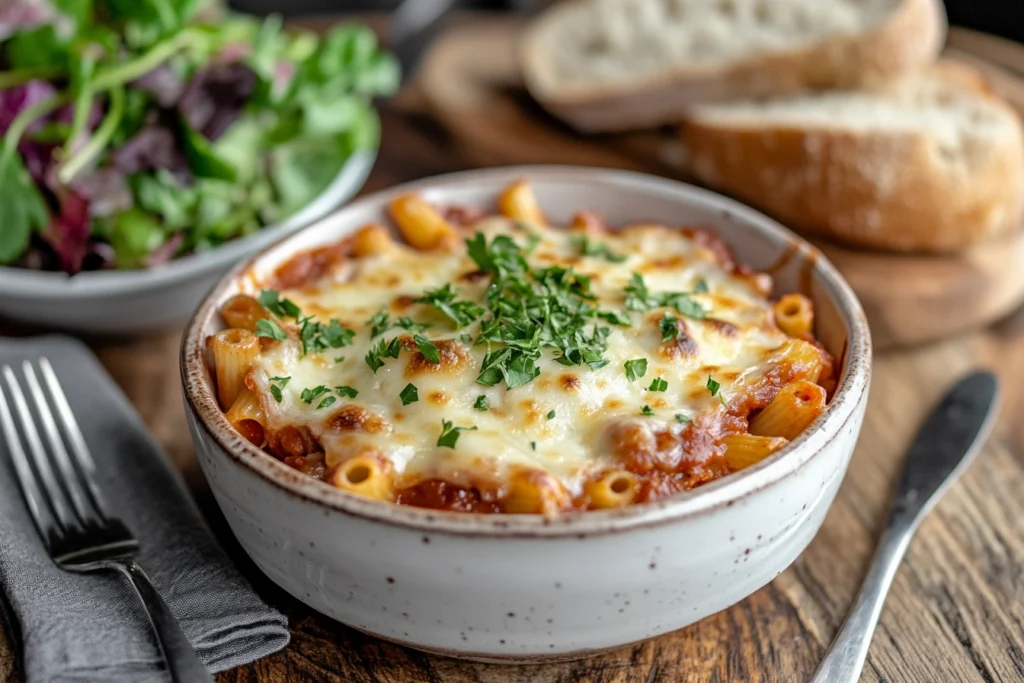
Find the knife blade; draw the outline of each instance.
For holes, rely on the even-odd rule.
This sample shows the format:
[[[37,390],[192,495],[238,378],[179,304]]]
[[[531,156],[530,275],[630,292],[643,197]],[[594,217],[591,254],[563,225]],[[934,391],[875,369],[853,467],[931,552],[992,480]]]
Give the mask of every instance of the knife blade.
[[[991,372],[977,371],[965,376],[949,391],[932,411],[919,430],[907,454],[903,472],[892,507],[891,515],[909,515],[916,520],[924,517],[945,491],[958,477],[974,458],[991,429],[997,412],[994,408],[998,398],[998,381]]]

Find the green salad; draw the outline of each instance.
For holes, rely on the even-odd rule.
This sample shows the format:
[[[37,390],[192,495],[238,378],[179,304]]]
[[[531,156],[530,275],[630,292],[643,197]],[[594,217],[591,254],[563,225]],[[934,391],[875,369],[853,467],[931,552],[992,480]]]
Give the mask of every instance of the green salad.
[[[259,19],[227,12],[218,3],[201,0],[3,0],[0,9],[0,264],[73,273],[84,270],[156,267],[176,257],[211,248],[283,220],[305,206],[329,185],[354,152],[377,147],[380,127],[371,99],[395,92],[400,81],[397,60],[379,48],[374,32],[361,25],[340,25],[322,37],[309,32],[285,32],[279,18]]]

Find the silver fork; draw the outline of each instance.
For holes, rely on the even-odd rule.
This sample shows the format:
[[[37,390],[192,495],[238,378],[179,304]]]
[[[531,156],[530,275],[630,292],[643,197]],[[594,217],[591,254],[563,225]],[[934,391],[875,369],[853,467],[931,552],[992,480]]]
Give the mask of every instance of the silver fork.
[[[82,573],[114,570],[124,575],[143,604],[155,633],[157,645],[174,683],[212,683],[212,679],[167,606],[135,559],[140,544],[122,522],[108,514],[108,507],[94,481],[95,465],[87,445],[50,362],[45,357],[38,360],[41,384],[32,363],[26,360],[22,366],[28,393],[35,408],[34,416],[17,376],[8,364],[0,369],[7,390],[0,390],[0,422],[21,490],[36,526],[52,559],[64,570]],[[13,415],[8,398],[14,407]]]

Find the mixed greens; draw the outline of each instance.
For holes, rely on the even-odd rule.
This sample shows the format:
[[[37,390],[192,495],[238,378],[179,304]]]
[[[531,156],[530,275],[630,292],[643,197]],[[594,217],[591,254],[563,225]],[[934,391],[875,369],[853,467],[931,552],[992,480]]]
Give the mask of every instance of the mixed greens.
[[[370,100],[394,92],[400,82],[397,61],[379,49],[375,35],[363,25],[341,25],[326,35],[284,32],[278,17],[262,20],[227,12],[210,0],[3,0],[0,9],[0,264],[75,273],[81,270],[152,267],[188,253],[209,249],[289,217],[323,191],[355,151],[376,147],[380,128]]]

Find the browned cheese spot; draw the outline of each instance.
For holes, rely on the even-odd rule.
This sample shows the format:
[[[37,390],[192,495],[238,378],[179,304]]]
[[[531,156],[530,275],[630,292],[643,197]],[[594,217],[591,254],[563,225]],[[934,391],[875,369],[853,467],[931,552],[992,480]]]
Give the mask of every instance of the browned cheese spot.
[[[328,418],[327,425],[330,429],[343,432],[356,431],[377,434],[384,432],[388,427],[388,423],[381,417],[361,406],[349,403],[345,405]]]
[[[468,362],[469,357],[464,346],[455,340],[437,340],[433,342],[439,351],[439,363],[435,364],[426,359],[416,348],[415,343],[410,336],[403,336],[401,340],[402,346],[411,353],[411,358],[405,370],[405,377],[412,378],[424,374],[440,372],[453,373]]]
[[[560,376],[559,381],[560,385],[564,391],[572,393],[578,390],[582,385],[581,380],[575,375],[566,373]]]

